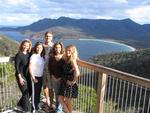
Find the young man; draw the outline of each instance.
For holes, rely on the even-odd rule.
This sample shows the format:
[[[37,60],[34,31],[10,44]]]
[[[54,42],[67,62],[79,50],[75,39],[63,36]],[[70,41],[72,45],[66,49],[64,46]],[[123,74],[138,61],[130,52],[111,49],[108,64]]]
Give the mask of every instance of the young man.
[[[53,99],[54,95],[53,89],[51,83],[51,78],[48,68],[48,64],[49,56],[51,49],[53,45],[52,38],[53,40],[53,36],[51,32],[46,32],[44,38],[44,44],[43,44],[45,51],[45,66],[43,74],[43,87],[44,95],[46,99],[46,104],[47,102],[48,106],[52,107],[53,103]]]

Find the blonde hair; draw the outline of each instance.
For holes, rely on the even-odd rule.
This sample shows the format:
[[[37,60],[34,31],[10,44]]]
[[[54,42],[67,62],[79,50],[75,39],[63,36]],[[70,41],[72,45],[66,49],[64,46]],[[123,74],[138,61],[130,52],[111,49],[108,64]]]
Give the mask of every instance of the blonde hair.
[[[69,45],[66,47],[66,51],[67,49],[71,49],[71,56],[69,57],[65,55],[64,57],[67,62],[72,62],[74,60],[78,59],[78,54],[77,49],[75,45]]]
[[[29,43],[29,49],[27,51],[28,53],[31,52],[32,46],[32,42],[28,39],[26,39],[22,41],[20,45],[19,50],[20,51],[22,52],[23,51],[23,47],[24,43]]]

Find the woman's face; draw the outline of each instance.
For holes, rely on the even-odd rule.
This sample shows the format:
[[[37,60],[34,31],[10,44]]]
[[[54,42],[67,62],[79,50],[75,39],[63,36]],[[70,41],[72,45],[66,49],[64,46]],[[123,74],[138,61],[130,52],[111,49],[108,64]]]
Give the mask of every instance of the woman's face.
[[[55,50],[56,54],[61,54],[61,51],[62,49],[60,44],[58,44],[55,46]]]
[[[43,46],[42,45],[38,45],[36,48],[36,52],[37,54],[41,54],[43,50]]]
[[[22,46],[22,51],[25,52],[29,50],[30,46],[31,45],[27,42],[25,42]]]
[[[71,48],[66,48],[66,56],[69,56],[67,57],[71,56],[72,51]]]

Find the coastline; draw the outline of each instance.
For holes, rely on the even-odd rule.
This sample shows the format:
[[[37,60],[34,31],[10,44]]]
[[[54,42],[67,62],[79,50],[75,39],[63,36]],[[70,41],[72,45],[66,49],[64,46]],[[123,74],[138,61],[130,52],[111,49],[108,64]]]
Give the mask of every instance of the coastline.
[[[132,50],[132,51],[136,51],[136,48],[133,47],[127,44],[121,42],[121,41],[109,39],[86,39],[82,38],[78,40],[85,40],[98,41],[105,42],[109,43],[116,44],[124,46],[126,46]]]

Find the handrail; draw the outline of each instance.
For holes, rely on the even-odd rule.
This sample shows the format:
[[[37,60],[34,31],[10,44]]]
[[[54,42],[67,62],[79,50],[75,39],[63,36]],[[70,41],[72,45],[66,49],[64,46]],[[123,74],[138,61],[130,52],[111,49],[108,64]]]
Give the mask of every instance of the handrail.
[[[107,67],[104,66],[91,63],[81,60],[78,60],[78,64],[81,66],[86,67],[88,68],[96,71],[99,72],[107,73],[107,75],[111,75],[111,76],[119,78],[130,82],[135,82],[133,83],[139,84],[148,88],[150,88],[150,79],[148,79],[141,77],[131,74],[121,71]]]
[[[14,61],[14,57],[0,57],[0,63],[4,63]]]

